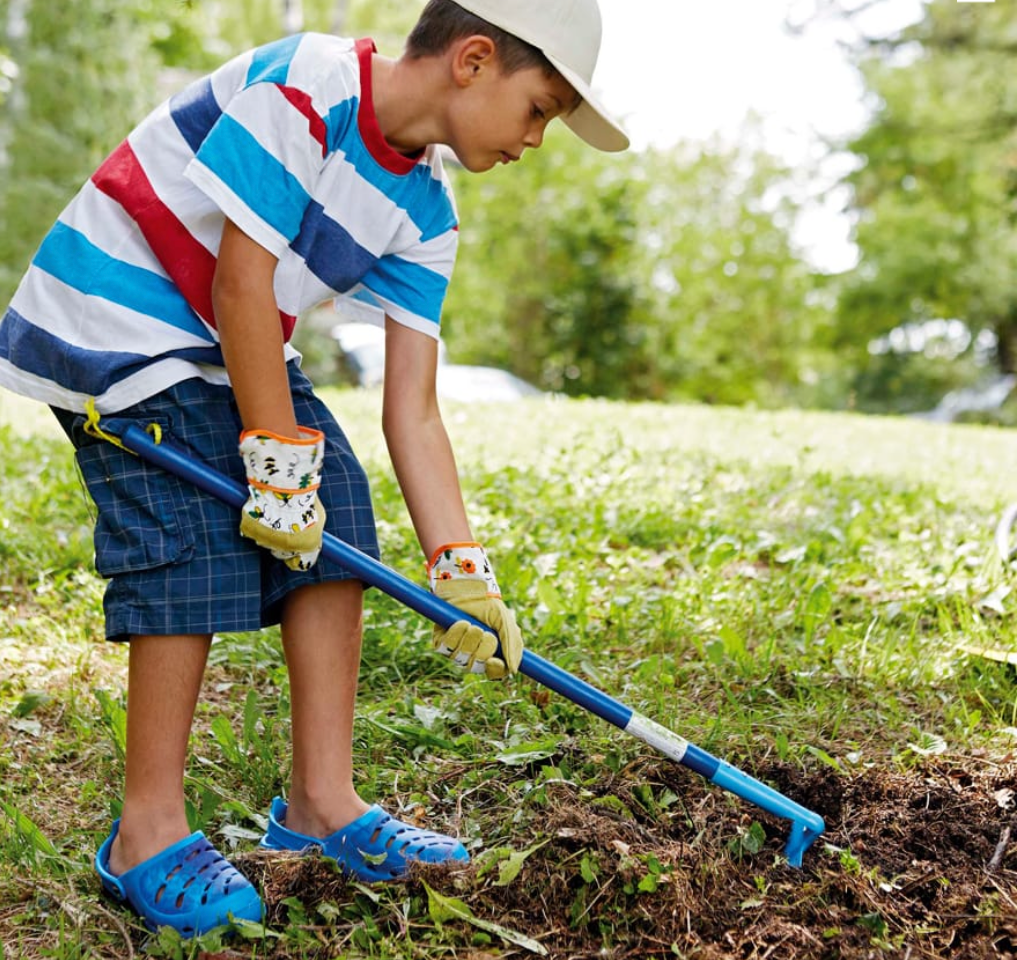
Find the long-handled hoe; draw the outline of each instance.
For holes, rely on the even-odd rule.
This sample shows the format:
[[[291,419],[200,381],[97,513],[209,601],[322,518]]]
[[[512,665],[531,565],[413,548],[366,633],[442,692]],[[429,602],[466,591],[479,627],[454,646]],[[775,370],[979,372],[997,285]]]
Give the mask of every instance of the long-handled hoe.
[[[792,821],[784,854],[790,866],[801,867],[803,854],[825,829],[823,818],[748,775],[527,649],[523,655],[520,672],[658,750],[659,752],[707,778],[712,782],[774,815]],[[430,620],[446,627],[466,616],[455,607],[353,547],[326,533],[321,554]],[[124,446],[143,458],[192,483],[230,506],[241,508],[247,499],[247,489],[166,442],[160,443],[142,429],[132,424],[119,437]]]

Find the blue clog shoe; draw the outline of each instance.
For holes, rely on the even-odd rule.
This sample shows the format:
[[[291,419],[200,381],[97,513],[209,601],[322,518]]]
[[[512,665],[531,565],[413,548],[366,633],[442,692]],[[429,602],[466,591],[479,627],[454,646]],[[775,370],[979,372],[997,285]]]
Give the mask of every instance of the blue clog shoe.
[[[323,839],[308,837],[284,827],[288,805],[279,796],[272,801],[267,832],[261,840],[261,848],[278,851],[315,852],[335,860],[346,875],[370,883],[394,880],[405,876],[412,861],[428,863],[469,862],[469,854],[460,842],[451,837],[404,823],[390,816],[380,806],[374,805],[366,813],[343,828]]]
[[[186,938],[198,936],[213,928],[229,924],[233,919],[260,922],[263,916],[263,905],[257,890],[233,865],[217,852],[200,831],[174,844],[147,860],[118,876],[111,874],[109,864],[110,851],[119,829],[119,820],[115,820],[109,836],[96,854],[95,867],[105,891],[111,896],[133,909],[151,931],[169,925]]]

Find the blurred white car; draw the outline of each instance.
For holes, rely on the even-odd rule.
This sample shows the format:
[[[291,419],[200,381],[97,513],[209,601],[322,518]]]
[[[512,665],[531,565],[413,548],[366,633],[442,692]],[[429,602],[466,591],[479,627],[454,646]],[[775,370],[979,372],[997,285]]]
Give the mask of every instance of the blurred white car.
[[[362,387],[373,387],[381,384],[384,376],[385,333],[383,328],[371,324],[355,322],[343,322],[332,327],[331,335],[339,348],[339,360],[347,381]]]
[[[512,401],[542,394],[538,388],[508,371],[492,367],[452,364],[447,362],[444,344],[440,344],[436,386],[439,397],[457,401]],[[341,361],[349,381],[361,387],[373,387],[381,384],[384,376],[385,333],[383,328],[373,324],[357,322],[342,322],[332,328],[332,336],[339,348]]]
[[[947,423],[955,422],[964,413],[992,413],[1000,409],[1017,386],[1017,375],[1006,374],[977,385],[952,391],[943,396],[935,408],[931,410],[914,414],[918,418]]]

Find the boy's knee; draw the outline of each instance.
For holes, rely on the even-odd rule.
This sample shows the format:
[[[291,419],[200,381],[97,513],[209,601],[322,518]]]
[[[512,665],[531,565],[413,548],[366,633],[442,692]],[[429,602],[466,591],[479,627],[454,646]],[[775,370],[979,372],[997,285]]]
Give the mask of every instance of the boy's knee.
[[[307,584],[296,588],[286,597],[283,608],[283,621],[284,627],[294,622],[296,618],[309,617],[316,619],[326,618],[334,629],[353,629],[360,630],[363,611],[363,599],[364,585],[360,580],[348,579]]]

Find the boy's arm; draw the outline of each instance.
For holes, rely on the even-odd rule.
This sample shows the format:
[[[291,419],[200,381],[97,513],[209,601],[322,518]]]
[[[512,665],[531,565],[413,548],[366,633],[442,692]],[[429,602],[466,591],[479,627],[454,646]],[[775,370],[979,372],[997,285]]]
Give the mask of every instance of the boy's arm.
[[[388,319],[386,323],[386,362],[384,385],[383,429],[394,468],[421,547],[429,559],[440,546],[472,540],[451,445],[440,414],[435,387],[439,343],[430,337]]]
[[[473,540],[465,509],[452,448],[440,414],[435,385],[439,345],[432,338],[387,319],[383,425],[390,456],[419,541],[428,559],[429,580],[434,593],[494,629],[499,638],[501,650],[490,633],[463,619],[449,628],[434,627],[434,647],[467,669],[497,679],[519,669],[523,651],[523,639],[512,612],[505,606],[485,550]]]
[[[245,428],[269,431],[284,437],[297,437],[298,433],[285,363],[283,335],[273,284],[277,258],[227,219],[224,228],[213,285],[212,296],[220,342],[226,366]]]
[[[317,430],[302,429],[297,425],[286,366],[282,331],[273,282],[278,259],[227,219],[224,226],[213,285],[212,297],[222,352],[244,428],[239,438],[239,452],[245,462],[248,484],[248,499],[241,512],[240,532],[268,550],[293,570],[307,570],[317,561],[326,517],[317,495],[324,455],[324,436]]]

